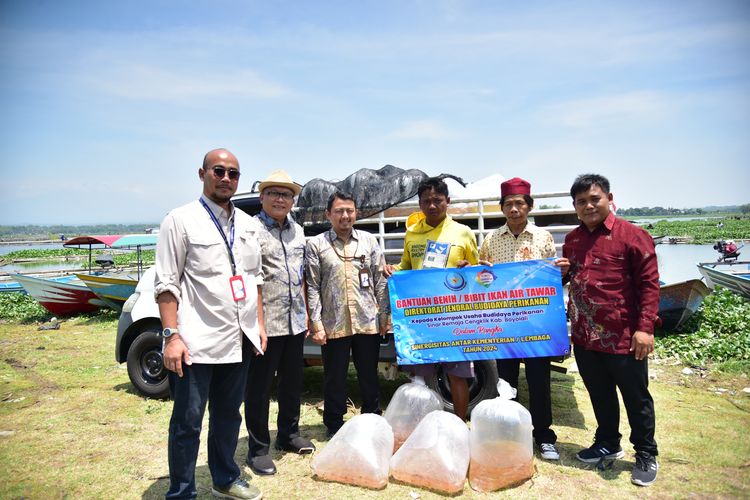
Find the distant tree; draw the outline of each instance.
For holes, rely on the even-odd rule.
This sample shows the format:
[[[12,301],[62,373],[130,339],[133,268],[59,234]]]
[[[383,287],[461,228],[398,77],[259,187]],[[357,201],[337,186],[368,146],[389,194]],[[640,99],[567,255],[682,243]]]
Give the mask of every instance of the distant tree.
[[[750,203],[748,204],[744,204],[739,207],[741,213],[745,214],[750,213]]]

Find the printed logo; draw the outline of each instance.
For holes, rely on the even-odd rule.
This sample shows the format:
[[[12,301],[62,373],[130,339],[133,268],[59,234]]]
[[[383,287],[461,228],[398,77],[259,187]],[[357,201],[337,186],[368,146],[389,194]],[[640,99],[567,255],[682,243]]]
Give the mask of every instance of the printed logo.
[[[446,275],[444,283],[447,288],[453,291],[458,291],[462,289],[466,286],[466,281],[460,273],[456,272],[451,272]]]
[[[495,281],[496,277],[489,269],[484,269],[478,273],[477,272],[476,278],[476,282],[484,286],[484,287],[488,287]]]

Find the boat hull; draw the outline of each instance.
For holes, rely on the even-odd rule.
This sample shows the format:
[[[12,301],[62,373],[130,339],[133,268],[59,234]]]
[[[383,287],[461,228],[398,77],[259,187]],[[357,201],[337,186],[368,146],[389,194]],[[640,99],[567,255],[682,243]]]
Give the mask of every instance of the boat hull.
[[[60,283],[35,277],[20,275],[12,275],[24,288],[28,294],[40,303],[43,307],[56,316],[67,316],[75,314],[95,311],[106,304],[81,282],[77,280],[66,283]]]
[[[701,280],[696,279],[667,285],[663,285],[660,289],[659,312],[658,314],[662,321],[662,328],[665,330],[673,330],[678,328],[684,324],[696,311],[706,296],[710,293],[710,290]]]
[[[138,280],[129,276],[97,275],[77,274],[76,276],[97,296],[108,303],[112,303],[116,308],[120,309],[124,303],[135,291]]]
[[[750,262],[719,262],[715,263],[698,263],[699,270],[704,277],[708,286],[712,289],[717,286],[728,289],[749,299],[750,299],[750,269],[748,266]]]

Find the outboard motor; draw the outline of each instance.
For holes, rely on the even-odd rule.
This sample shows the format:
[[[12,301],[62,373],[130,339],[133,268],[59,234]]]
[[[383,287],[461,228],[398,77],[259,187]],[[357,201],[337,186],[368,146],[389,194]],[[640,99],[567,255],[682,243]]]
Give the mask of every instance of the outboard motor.
[[[97,256],[95,260],[96,264],[106,270],[114,266],[114,260],[112,255],[104,253]]]
[[[712,247],[720,253],[719,262],[726,261],[732,261],[737,259],[740,254],[739,249],[734,241],[730,240],[720,240]]]

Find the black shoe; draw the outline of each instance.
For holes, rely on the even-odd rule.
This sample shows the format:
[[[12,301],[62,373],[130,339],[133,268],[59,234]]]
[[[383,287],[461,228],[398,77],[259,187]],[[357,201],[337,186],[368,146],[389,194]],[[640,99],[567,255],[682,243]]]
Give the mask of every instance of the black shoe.
[[[252,500],[258,500],[262,498],[262,493],[255,487],[251,485],[246,481],[242,479],[238,479],[224,488],[213,485],[212,492],[213,496],[221,498]]]
[[[269,455],[261,455],[253,457],[247,459],[246,463],[253,472],[258,475],[271,475],[276,474],[277,470],[272,460]]]
[[[313,443],[309,440],[301,436],[297,436],[284,443],[276,442],[275,445],[275,449],[300,454],[307,454],[311,453],[316,449]]]
[[[330,440],[338,431],[338,429],[334,429],[328,428],[326,432],[326,438]]]
[[[625,455],[622,449],[619,445],[615,448],[599,443],[594,443],[591,447],[581,450],[576,454],[576,458],[582,462],[591,463],[596,463],[603,459],[608,459],[606,460],[621,458]]]
[[[655,481],[658,469],[658,464],[655,457],[647,452],[643,451],[636,451],[636,463],[631,474],[631,483],[641,486],[650,486]]]

